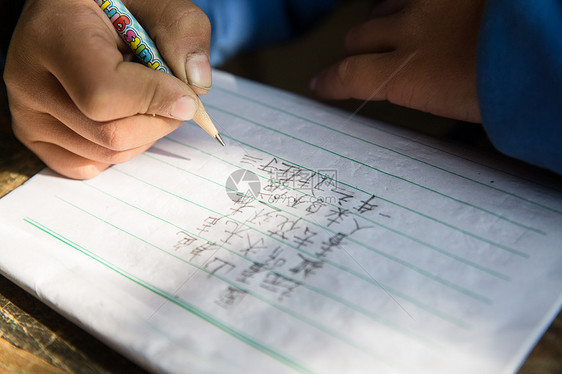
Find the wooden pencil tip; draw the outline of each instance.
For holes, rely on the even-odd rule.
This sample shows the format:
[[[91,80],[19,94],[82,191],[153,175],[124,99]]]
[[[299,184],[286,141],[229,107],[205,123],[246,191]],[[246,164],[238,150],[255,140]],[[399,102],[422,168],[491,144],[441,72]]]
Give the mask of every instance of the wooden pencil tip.
[[[217,133],[215,137],[215,138],[224,148],[225,144],[221,137],[219,133]]]

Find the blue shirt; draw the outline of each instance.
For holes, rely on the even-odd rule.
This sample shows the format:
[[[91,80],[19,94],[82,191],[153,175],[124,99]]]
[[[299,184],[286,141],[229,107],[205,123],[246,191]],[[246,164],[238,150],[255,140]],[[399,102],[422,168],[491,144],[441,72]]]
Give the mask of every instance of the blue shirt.
[[[479,36],[477,71],[478,94],[483,124],[492,142],[502,153],[562,174],[562,2],[558,0],[487,0]],[[290,38],[315,20],[331,10],[338,4],[339,0],[194,0],[210,18],[212,26],[211,61],[212,65],[219,65],[239,51],[258,47]]]
[[[341,0],[210,0],[194,0],[193,2],[197,5],[206,13],[210,20],[212,28],[211,43],[211,64],[215,66],[220,65],[238,52],[258,48],[266,45],[283,41],[297,35],[334,8]]]
[[[558,0],[487,0],[480,32],[477,71],[479,100],[482,116],[483,124],[493,144],[502,152],[508,155],[562,174],[562,2]]]

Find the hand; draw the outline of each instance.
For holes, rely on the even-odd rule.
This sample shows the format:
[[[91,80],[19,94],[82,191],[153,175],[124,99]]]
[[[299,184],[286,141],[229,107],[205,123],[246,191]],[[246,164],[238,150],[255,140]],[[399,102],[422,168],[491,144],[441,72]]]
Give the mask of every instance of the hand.
[[[13,130],[17,138],[40,157],[49,167],[67,177],[85,179],[93,177],[112,164],[127,161],[150,147],[155,141],[173,131],[185,121],[191,119],[196,111],[196,94],[205,94],[211,86],[211,69],[209,63],[210,24],[203,12],[188,0],[133,0],[123,2],[155,40],[163,57],[178,78],[131,61],[131,52],[118,35],[107,17],[93,0],[62,0],[56,1],[28,0],[12,38],[5,67],[4,78],[8,90]]]
[[[484,0],[385,0],[376,7],[370,20],[350,30],[345,41],[348,57],[319,74],[311,83],[311,88],[320,96],[333,99],[353,98],[367,100],[387,100],[395,104],[432,113],[438,115],[471,122],[480,122],[480,112],[477,99],[476,78],[476,67],[477,41]]]

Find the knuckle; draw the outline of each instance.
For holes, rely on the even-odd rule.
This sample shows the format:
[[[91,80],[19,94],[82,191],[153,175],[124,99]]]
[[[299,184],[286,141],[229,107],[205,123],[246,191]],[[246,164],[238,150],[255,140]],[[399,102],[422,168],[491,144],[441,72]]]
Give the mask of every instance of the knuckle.
[[[117,88],[110,85],[99,82],[91,82],[93,83],[82,86],[75,95],[76,105],[84,115],[92,120],[99,122],[103,122],[113,120],[119,111],[117,98],[123,95]]]
[[[29,69],[27,72],[22,68],[25,66],[30,66],[26,64],[22,64],[18,61],[13,61],[14,59],[12,55],[8,55],[6,61],[3,78],[7,91],[9,97],[14,95],[21,96],[25,96],[29,94],[29,83],[31,78],[35,78],[35,75],[31,75]]]
[[[17,81],[16,76],[15,74],[12,74],[12,69],[11,64],[7,63],[6,62],[5,69],[3,75],[3,79],[6,86],[9,89],[14,86]]]
[[[176,15],[176,21],[179,25],[181,23],[185,25],[191,25],[196,22],[198,28],[203,32],[210,31],[211,27],[210,21],[205,13],[200,9],[196,7],[192,7],[181,12]]]
[[[178,17],[178,21],[179,23],[182,19],[185,26],[187,24],[191,25],[196,24],[197,28],[202,34],[206,34],[211,32],[211,24],[209,19],[203,11],[198,8],[194,8],[185,11],[181,17]]]
[[[211,33],[211,24],[209,19],[206,14],[201,11],[200,12],[201,14],[199,27],[206,33],[209,34]]]
[[[150,88],[144,96],[144,102],[141,113],[146,114],[152,114],[154,113],[159,114],[170,113],[169,103],[174,101],[170,98],[167,100],[169,94],[165,88],[160,84],[154,83],[150,84]]]
[[[117,122],[109,122],[103,124],[100,129],[99,140],[102,146],[111,151],[115,151],[120,152],[128,149],[128,137],[126,133],[119,127]]]
[[[337,66],[336,71],[335,78],[340,87],[344,87],[347,83],[349,79],[349,75],[352,70],[352,62],[351,58],[348,57],[341,61]]]
[[[20,121],[17,121],[15,117],[12,117],[12,131],[14,135],[20,142],[24,144],[28,144],[29,139],[29,135],[28,135],[26,130],[22,127]]]
[[[394,104],[411,108],[414,108],[423,111],[427,111],[424,102],[430,100],[430,95],[423,95],[419,97],[415,94],[417,93],[416,88],[411,85],[405,84],[401,82],[393,82],[389,86],[387,97],[388,101]]]
[[[181,33],[187,30],[191,33],[196,32],[202,34],[210,34],[211,30],[211,25],[209,20],[205,13],[200,9],[196,7],[190,7],[179,11],[170,9],[162,15],[163,21],[162,19],[161,25],[169,30],[176,31]]]
[[[208,18],[199,8],[189,6],[186,10],[182,5],[182,9],[170,14],[170,10],[162,16],[163,21],[160,24],[159,28],[156,33],[158,35],[166,35],[169,46],[175,50],[175,53],[185,53],[189,54],[202,53],[208,53],[208,43],[211,33],[211,24]],[[170,41],[169,35],[173,35]]]
[[[354,28],[349,30],[346,34],[344,38],[344,46],[345,50],[349,53],[357,43],[358,39],[358,38],[361,34],[357,32],[358,31]]]
[[[107,121],[112,119],[113,107],[115,104],[115,95],[119,94],[111,91],[113,91],[110,87],[99,85],[93,85],[88,89],[81,89],[76,98],[76,104],[80,109],[84,115],[93,120],[98,122]]]

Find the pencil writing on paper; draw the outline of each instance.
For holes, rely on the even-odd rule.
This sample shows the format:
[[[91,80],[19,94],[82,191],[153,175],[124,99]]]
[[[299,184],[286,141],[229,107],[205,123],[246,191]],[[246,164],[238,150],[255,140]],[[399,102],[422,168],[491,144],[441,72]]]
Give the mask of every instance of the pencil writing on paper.
[[[168,74],[173,75],[172,71],[165,62],[158,50],[155,44],[140,24],[120,0],[94,0],[110,20],[119,35],[131,49],[139,59],[143,63],[150,68],[168,73]],[[225,144],[199,98],[197,97],[198,108],[193,119],[196,123],[219,142],[223,147]]]

